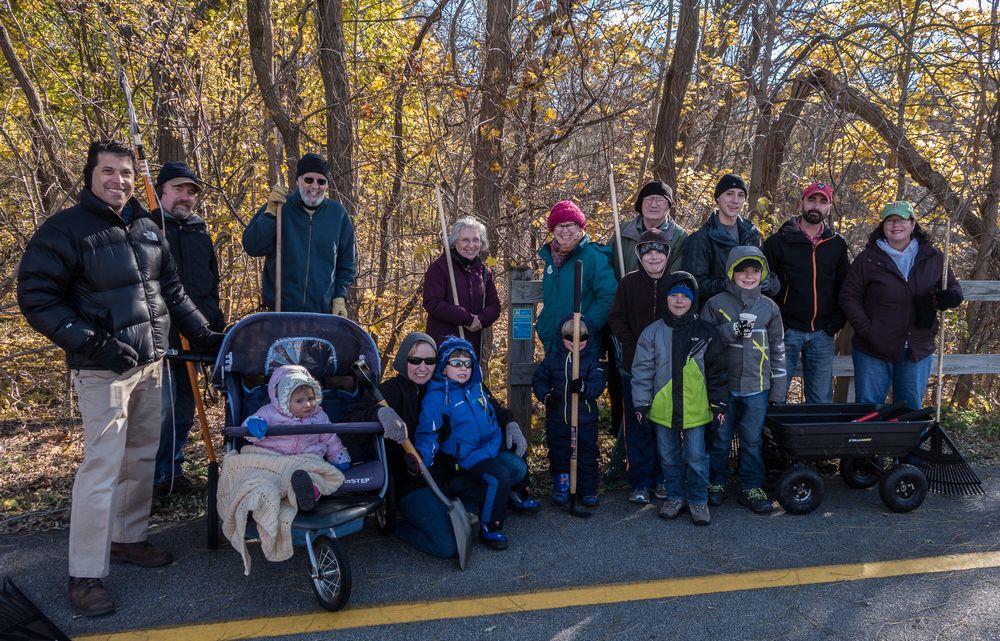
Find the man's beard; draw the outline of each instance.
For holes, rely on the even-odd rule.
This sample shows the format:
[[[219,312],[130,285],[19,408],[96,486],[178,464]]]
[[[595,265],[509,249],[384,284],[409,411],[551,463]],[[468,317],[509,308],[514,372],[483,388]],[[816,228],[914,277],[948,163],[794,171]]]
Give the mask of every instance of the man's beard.
[[[823,214],[817,210],[813,209],[803,211],[802,217],[807,223],[812,224],[818,224],[822,222],[824,218]]]
[[[300,190],[300,195],[304,204],[310,208],[314,208],[318,207],[322,204],[326,197],[325,193],[321,193],[315,196],[310,196],[305,193],[305,190]]]

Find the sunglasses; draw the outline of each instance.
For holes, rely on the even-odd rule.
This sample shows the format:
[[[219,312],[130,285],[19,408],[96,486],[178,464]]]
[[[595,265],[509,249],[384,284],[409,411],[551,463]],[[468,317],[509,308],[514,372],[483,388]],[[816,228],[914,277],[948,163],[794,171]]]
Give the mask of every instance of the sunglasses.
[[[471,369],[473,365],[473,361],[470,359],[461,359],[455,358],[447,361],[447,365],[454,367],[461,367]]]
[[[303,181],[308,185],[312,185],[315,181],[319,186],[324,186],[328,183],[327,179],[323,178],[303,177]]]
[[[644,255],[645,254],[652,251],[655,251],[666,254],[667,250],[665,246],[661,243],[655,242],[648,242],[640,246],[640,253]]]
[[[574,337],[572,333],[564,333],[562,336],[564,340],[573,341]],[[587,333],[580,333],[579,337],[580,342],[587,341],[589,337]]]
[[[437,356],[431,357],[424,357],[408,356],[406,360],[409,364],[417,366],[422,364],[427,365],[435,365],[438,361]]]

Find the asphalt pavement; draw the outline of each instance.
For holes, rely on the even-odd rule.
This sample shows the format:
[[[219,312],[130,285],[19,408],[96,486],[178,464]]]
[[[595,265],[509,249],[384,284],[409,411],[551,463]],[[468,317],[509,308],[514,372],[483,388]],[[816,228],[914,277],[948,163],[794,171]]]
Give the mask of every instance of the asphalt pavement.
[[[150,540],[174,550],[179,559],[173,565],[153,570],[115,564],[106,582],[120,608],[114,615],[92,620],[74,615],[66,594],[67,531],[0,536],[0,575],[8,575],[64,632],[77,639],[423,639],[529,640],[614,639],[769,639],[1000,640],[1000,467],[977,468],[989,495],[959,498],[929,495],[923,506],[908,515],[889,512],[880,502],[877,489],[852,490],[836,477],[827,477],[824,503],[811,515],[754,515],[731,499],[712,511],[713,523],[707,528],[692,526],[686,515],[669,522],[657,518],[658,504],[642,507],[628,504],[625,491],[606,492],[592,519],[580,520],[548,504],[536,516],[511,516],[507,525],[511,548],[499,553],[476,543],[469,568],[461,572],[454,561],[431,558],[375,530],[374,523],[344,541],[353,573],[353,592],[345,612],[331,615],[320,609],[312,593],[303,549],[287,562],[268,563],[254,545],[252,574],[245,576],[239,555],[228,545],[214,552],[206,549],[204,519],[154,528]],[[683,577],[708,577],[693,591],[667,597]],[[975,569],[941,571],[955,557],[980,563]],[[222,623],[212,628],[190,626],[207,623]]]

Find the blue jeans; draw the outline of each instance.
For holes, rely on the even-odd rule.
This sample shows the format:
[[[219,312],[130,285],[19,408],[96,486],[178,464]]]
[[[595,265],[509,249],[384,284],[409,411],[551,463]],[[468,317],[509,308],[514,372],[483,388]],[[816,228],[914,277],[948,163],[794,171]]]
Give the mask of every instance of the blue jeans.
[[[803,385],[806,403],[832,403],[833,398],[832,391],[833,360],[835,349],[835,339],[824,331],[805,332],[793,329],[786,329],[784,337],[786,365],[789,378],[795,374],[801,353]]]
[[[154,484],[170,482],[172,472],[175,479],[183,476],[182,467],[184,459],[183,448],[187,441],[189,432],[193,424],[195,409],[195,402],[185,363],[165,363],[161,393],[161,416],[160,439],[155,461]]]
[[[509,491],[526,477],[528,472],[525,461],[512,452],[504,450],[499,452],[496,457],[482,461],[453,479],[449,484],[449,493],[459,497],[466,506],[475,505],[479,507],[482,524],[504,520],[509,499]]]
[[[762,487],[764,476],[764,467],[762,459],[762,434],[768,402],[769,390],[748,396],[734,396],[730,394],[725,422],[720,425],[714,420],[710,428],[710,482],[714,485],[726,486],[730,478],[729,458],[734,430],[739,435],[739,465],[738,474],[742,491]]]
[[[893,401],[903,401],[910,409],[921,409],[930,373],[932,357],[928,356],[916,362],[912,362],[910,349],[907,347],[896,362],[886,361],[867,354],[855,348],[852,355],[854,368],[856,401],[860,403],[884,403],[891,384]]]
[[[428,487],[423,487],[401,497],[396,505],[404,518],[397,525],[395,533],[404,542],[425,553],[442,558],[449,558],[457,555],[456,541],[447,509]]]
[[[668,496],[672,499],[686,499],[689,503],[702,504],[707,503],[707,494],[709,467],[709,459],[705,444],[705,426],[684,429],[680,429],[656,425],[656,438]],[[684,487],[685,467],[686,469],[686,496]]]
[[[634,490],[649,489],[662,479],[660,460],[657,456],[657,445],[658,439],[650,423],[641,424],[636,418],[631,386],[632,377],[626,374],[623,378],[624,437],[625,449],[626,474],[629,485]]]

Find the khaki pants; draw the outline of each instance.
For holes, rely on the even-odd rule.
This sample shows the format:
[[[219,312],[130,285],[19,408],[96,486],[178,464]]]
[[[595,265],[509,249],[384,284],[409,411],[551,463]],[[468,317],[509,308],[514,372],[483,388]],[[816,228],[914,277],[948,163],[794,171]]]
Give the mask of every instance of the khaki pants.
[[[154,464],[160,436],[162,361],[130,369],[120,376],[109,370],[73,370],[73,381],[77,392],[85,436],[83,461],[76,473],[72,494],[69,552],[69,575],[73,577],[103,578],[109,574],[110,542],[132,543],[146,540],[151,507]]]

